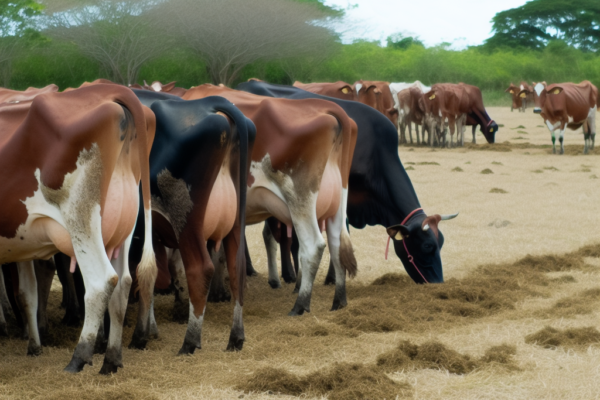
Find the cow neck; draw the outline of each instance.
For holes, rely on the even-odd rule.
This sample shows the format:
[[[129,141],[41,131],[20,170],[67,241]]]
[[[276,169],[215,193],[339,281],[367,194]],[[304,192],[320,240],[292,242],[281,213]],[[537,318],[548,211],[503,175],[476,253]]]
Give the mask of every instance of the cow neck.
[[[493,121],[485,110],[482,112],[481,110],[475,109],[471,115],[471,119],[472,118],[477,121],[479,125],[487,127],[490,126]]]

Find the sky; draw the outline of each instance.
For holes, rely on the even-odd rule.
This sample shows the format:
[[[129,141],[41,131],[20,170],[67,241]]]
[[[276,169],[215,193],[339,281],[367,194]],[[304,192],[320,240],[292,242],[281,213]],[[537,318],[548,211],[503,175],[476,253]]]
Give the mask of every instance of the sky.
[[[426,46],[432,46],[444,42],[453,43],[452,48],[461,49],[471,45],[478,45],[491,36],[492,25],[491,20],[497,12],[522,6],[527,0],[326,0],[325,5],[336,6],[346,9],[350,4],[358,7],[345,11],[354,28],[343,36],[344,42],[350,42],[354,39],[380,40],[384,44],[387,37],[394,33],[401,32],[408,36],[418,36]]]

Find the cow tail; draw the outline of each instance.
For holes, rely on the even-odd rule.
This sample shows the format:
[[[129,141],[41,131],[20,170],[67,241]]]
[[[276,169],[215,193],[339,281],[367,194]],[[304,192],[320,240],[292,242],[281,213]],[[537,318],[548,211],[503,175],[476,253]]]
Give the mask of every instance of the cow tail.
[[[129,109],[133,117],[134,121],[136,139],[138,140],[139,158],[141,173],[142,199],[143,203],[145,228],[144,231],[144,242],[141,260],[137,267],[136,272],[140,299],[146,307],[149,307],[158,271],[152,243],[152,219],[150,185],[149,148],[149,140],[154,138],[155,123],[152,123],[147,127],[146,119],[146,115],[140,102],[130,89],[128,90],[131,95],[118,99],[125,107]]]

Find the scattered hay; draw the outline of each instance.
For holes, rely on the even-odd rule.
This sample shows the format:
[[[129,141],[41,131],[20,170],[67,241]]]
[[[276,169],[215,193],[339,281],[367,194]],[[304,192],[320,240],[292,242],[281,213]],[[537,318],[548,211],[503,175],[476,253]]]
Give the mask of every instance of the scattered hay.
[[[526,138],[519,136],[517,137],[512,138],[512,140],[523,140]]]
[[[545,128],[544,127],[543,125],[537,125],[537,127],[541,128]]]
[[[551,278],[550,281],[553,282],[562,284],[563,283],[575,283],[578,281],[571,275],[565,275],[555,278]]]
[[[414,148],[409,148],[408,151],[414,151]]]
[[[490,191],[490,193],[498,193],[502,194],[509,193],[505,190],[500,188],[492,188]]]
[[[493,174],[493,171],[491,169],[487,168],[483,170],[479,173],[484,174]]]
[[[339,399],[393,399],[398,396],[405,397],[412,395],[412,387],[406,382],[399,383],[391,379],[380,369],[374,366],[367,366],[360,364],[337,363],[330,367],[317,371],[303,377],[299,377],[283,369],[269,367],[263,368],[257,371],[243,383],[236,388],[245,392],[251,392],[299,396],[303,394],[318,396],[327,395],[328,399],[334,400]]]
[[[543,170],[539,169],[535,169],[537,170],[532,170],[533,173],[543,173]]]
[[[504,165],[500,162],[494,161],[490,164],[496,165],[500,165],[500,166]]]
[[[577,349],[585,348],[591,345],[600,343],[600,332],[594,327],[571,328],[563,330],[559,330],[548,326],[537,332],[529,335],[525,337],[525,343],[533,344],[547,348],[554,349],[560,346],[568,348]]]
[[[487,365],[501,365],[510,370],[520,370],[513,360],[516,353],[516,347],[504,344],[499,346],[494,346],[487,350],[484,355],[478,360],[449,348],[443,344],[435,341],[431,341],[418,346],[408,341],[401,341],[397,348],[378,356],[376,364],[386,372],[393,372],[403,370],[430,369],[442,369],[454,374],[463,375]]]
[[[417,165],[441,165],[437,162],[418,162]]]
[[[580,145],[573,145],[575,144],[564,145],[564,154],[569,155],[584,155],[584,148],[583,143]],[[589,150],[588,156],[589,155],[600,155],[600,147],[596,147],[592,150]],[[548,151],[548,155],[549,154],[553,153],[551,147]]]
[[[503,152],[508,152],[512,151],[511,145],[508,141],[503,143],[497,143],[491,144],[487,143],[478,145],[478,144],[469,143],[465,143],[465,148],[472,150],[483,150]]]
[[[560,317],[564,317],[568,318],[577,315],[581,315],[590,314],[596,310],[600,299],[600,288],[594,288],[577,295],[563,298],[557,301],[553,306],[548,309],[540,311],[539,316],[547,318]]]
[[[503,220],[497,219],[488,224],[489,227],[493,226],[497,228],[502,228],[507,226],[511,224],[511,222],[507,220]]]
[[[522,130],[518,130],[517,133],[522,134],[528,134],[528,132]]]
[[[415,170],[415,168],[411,166],[409,166],[405,168],[406,171],[413,170]]]
[[[463,172],[463,169],[457,166],[457,167],[454,168],[450,171],[457,172]]]
[[[594,174],[589,177],[591,179],[598,179],[598,176]]]
[[[580,169],[572,171],[575,172],[582,172],[587,173],[591,172],[591,169],[589,168],[582,168]]]
[[[498,127],[505,127],[505,125],[503,124],[498,124]]]
[[[551,166],[549,167],[543,167],[544,170],[557,171],[559,171],[559,169],[555,168],[557,167]]]
[[[512,130],[522,129],[526,129],[525,126],[521,125],[518,126],[514,128],[509,128]]]
[[[469,161],[464,163],[466,164],[465,165],[471,164],[471,162]]]
[[[415,162],[405,162],[402,164],[409,165],[415,165]]]

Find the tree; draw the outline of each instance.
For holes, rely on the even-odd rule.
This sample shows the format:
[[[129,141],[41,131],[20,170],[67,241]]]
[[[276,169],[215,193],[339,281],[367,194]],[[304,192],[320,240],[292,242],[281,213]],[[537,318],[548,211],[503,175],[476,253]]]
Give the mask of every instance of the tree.
[[[422,41],[417,37],[410,36],[406,36],[402,33],[396,33],[387,37],[387,47],[395,49],[400,49],[404,50],[414,45],[418,46],[425,47]]]
[[[169,23],[158,11],[156,6],[162,2],[158,0],[93,0],[73,2],[72,0],[65,0],[61,2],[55,2],[49,12],[47,35],[69,41],[77,44],[82,54],[98,62],[104,69],[109,79],[122,84],[131,84],[136,82],[140,68],[148,61],[161,55],[172,45],[172,41],[166,33],[165,25]]]
[[[485,47],[490,48],[506,47],[511,48],[519,47],[533,49],[542,49],[552,40],[561,40],[572,46],[585,51],[600,51],[600,2],[596,0],[533,0],[520,7],[500,12],[492,18],[494,35],[486,41]]]
[[[334,43],[337,38],[328,27],[331,20],[337,18],[336,11],[324,6],[320,1],[310,0],[293,1],[289,0],[173,0],[164,4],[164,13],[170,12],[173,16],[173,24],[181,38],[205,63],[213,83],[217,84],[221,83],[230,86],[246,65],[259,61],[306,58],[328,54],[330,45]]]
[[[33,0],[0,0],[0,79],[4,87],[8,86],[10,80],[13,60],[17,57],[21,49],[39,37],[39,35],[33,28],[33,22],[35,18],[41,14],[43,7]]]

